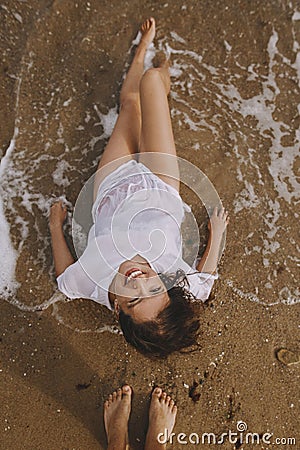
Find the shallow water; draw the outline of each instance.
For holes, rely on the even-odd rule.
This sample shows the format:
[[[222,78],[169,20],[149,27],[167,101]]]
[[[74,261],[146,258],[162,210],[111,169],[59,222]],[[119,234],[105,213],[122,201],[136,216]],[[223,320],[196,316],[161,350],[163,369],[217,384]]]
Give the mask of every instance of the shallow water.
[[[300,22],[300,8],[297,2],[273,2],[239,2],[240,8],[234,8],[230,2],[179,2],[174,5],[156,5],[154,14],[158,19],[157,39],[148,52],[146,63],[148,68],[156,51],[163,50],[170,54],[172,83],[170,102],[175,137],[179,156],[190,160],[208,175],[231,214],[231,220],[224,259],[218,283],[227,285],[241,298],[268,306],[281,303],[289,307],[300,300],[297,282],[299,204]],[[59,312],[64,297],[57,292],[53,273],[47,217],[51,203],[58,197],[66,199],[70,212],[66,233],[70,233],[71,213],[82,185],[92,175],[117,116],[117,100],[120,83],[130,62],[138,19],[124,20],[120,29],[120,19],[102,14],[100,5],[87,3],[77,4],[61,0],[38,10],[33,29],[24,37],[19,63],[9,69],[9,76],[13,83],[14,100],[10,112],[6,133],[11,132],[9,147],[2,141],[3,156],[1,161],[0,244],[2,251],[0,282],[1,296],[21,309],[33,311],[44,309],[55,303],[53,312],[61,322],[68,324],[68,314]],[[15,20],[17,27],[24,28],[30,9],[26,4],[11,6],[1,5],[1,12],[7,20]],[[98,328],[92,312],[93,331],[106,331],[106,326]],[[74,329],[87,331],[83,324],[74,324]],[[3,59],[10,58],[8,50]],[[170,15],[170,7],[176,21]]]

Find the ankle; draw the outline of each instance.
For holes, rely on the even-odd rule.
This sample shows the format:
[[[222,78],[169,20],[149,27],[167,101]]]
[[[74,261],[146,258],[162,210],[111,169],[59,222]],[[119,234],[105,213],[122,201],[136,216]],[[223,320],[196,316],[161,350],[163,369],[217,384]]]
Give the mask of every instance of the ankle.
[[[149,43],[146,38],[145,40],[142,36],[139,43],[139,46],[144,47],[145,47],[146,51],[148,47],[149,45]]]
[[[146,437],[145,446],[145,450],[166,450],[166,444],[160,444],[157,440],[157,436],[153,436],[150,434],[149,433]]]
[[[120,437],[116,432],[116,435],[108,439],[108,445],[107,450],[121,450],[126,449],[126,438],[120,438]]]
[[[147,48],[147,46],[143,44],[145,43],[140,42],[140,43],[136,49],[134,59],[140,61],[140,62],[144,62],[145,55]]]

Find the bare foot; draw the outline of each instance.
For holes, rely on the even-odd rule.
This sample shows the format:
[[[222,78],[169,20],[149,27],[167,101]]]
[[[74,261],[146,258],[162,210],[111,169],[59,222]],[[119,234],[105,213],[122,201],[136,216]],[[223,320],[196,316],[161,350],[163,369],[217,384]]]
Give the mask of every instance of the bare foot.
[[[160,388],[156,388],[153,392],[152,395],[149,413],[149,425],[146,439],[145,450],[153,450],[166,448],[166,439],[167,441],[174,427],[177,409],[173,400]],[[158,440],[158,437],[161,432],[161,439]]]
[[[150,19],[145,20],[141,26],[141,30],[140,28],[142,34],[141,43],[146,45],[147,48],[152,42],[155,36],[155,19],[152,17],[148,18]]]
[[[104,420],[108,443],[108,450],[125,450],[128,439],[128,422],[131,409],[131,396],[132,392],[130,386],[126,385],[121,388],[119,388],[111,394],[104,404]]]

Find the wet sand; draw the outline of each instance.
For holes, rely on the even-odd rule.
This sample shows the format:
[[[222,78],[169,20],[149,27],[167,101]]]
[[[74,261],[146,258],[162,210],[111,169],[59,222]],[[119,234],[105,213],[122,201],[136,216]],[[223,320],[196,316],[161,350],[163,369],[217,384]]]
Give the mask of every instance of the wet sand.
[[[2,250],[1,276],[11,293],[3,289],[1,308],[0,374],[1,418],[0,449],[106,449],[102,410],[104,401],[111,391],[126,382],[134,388],[133,410],[130,421],[130,441],[133,449],[142,449],[147,426],[147,412],[152,386],[159,385],[174,397],[179,407],[175,433],[214,433],[218,436],[229,431],[236,432],[238,421],[244,421],[251,433],[273,433],[272,439],[294,437],[297,445],[248,445],[226,441],[222,446],[225,450],[240,448],[296,448],[299,444],[299,365],[285,366],[276,359],[276,351],[282,346],[299,353],[299,297],[296,266],[299,219],[295,206],[299,195],[299,116],[300,94],[299,86],[300,8],[296,1],[224,1],[154,2],[132,1],[124,3],[31,0],[27,2],[3,1],[0,6],[2,63],[0,76],[1,124],[0,142],[2,155],[1,194],[4,215],[10,230],[11,245]],[[157,19],[156,51],[165,47],[171,54],[172,92],[170,102],[178,155],[192,162],[208,175],[231,214],[226,247],[212,295],[205,307],[198,307],[201,318],[200,348],[189,354],[175,354],[163,361],[152,361],[145,358],[125,343],[110,312],[87,300],[68,302],[56,293],[46,215],[53,198],[63,195],[73,207],[84,182],[92,175],[114,119],[122,77],[131,58],[132,41],[142,20],[150,14]],[[182,194],[201,222],[201,214],[193,196],[183,187]],[[217,448],[221,446],[174,443],[170,448]],[[9,271],[13,247],[16,253],[15,277]],[[205,237],[205,226],[201,224],[200,235]]]

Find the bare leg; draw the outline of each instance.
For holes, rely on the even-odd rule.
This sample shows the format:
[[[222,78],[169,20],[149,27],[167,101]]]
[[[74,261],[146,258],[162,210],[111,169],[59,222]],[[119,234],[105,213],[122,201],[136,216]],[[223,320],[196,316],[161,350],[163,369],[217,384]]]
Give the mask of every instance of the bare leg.
[[[142,127],[140,153],[139,160],[147,165],[147,167],[176,189],[179,190],[179,174],[178,165],[176,157],[176,151],[167,96],[170,89],[170,85],[169,66],[168,61],[164,61],[160,67],[150,69],[144,74],[140,84],[140,91],[142,122]],[[152,155],[146,154],[153,151]]]
[[[108,400],[104,404],[104,421],[108,444],[108,450],[125,450],[128,443],[128,422],[131,409],[131,388],[126,385],[109,395]]]
[[[155,36],[155,22],[152,17],[143,23],[141,27],[142,37],[141,41],[137,48],[135,55],[122,87],[120,94],[120,112],[115,127],[101,158],[97,168],[102,170],[96,173],[94,187],[94,197],[102,180],[111,172],[128,160],[132,159],[132,154],[138,152],[141,132],[141,116],[139,86],[144,70],[144,62],[145,52]],[[105,169],[102,168],[108,164],[110,165]],[[118,160],[123,157],[121,161]]]
[[[172,432],[175,422],[177,412],[177,408],[175,405],[173,400],[164,392],[160,388],[156,388],[153,392],[152,395],[149,413],[149,425],[147,435],[146,437],[145,450],[165,450],[167,445],[163,443],[163,439],[166,433],[167,435],[167,440]],[[161,437],[160,443],[158,440],[158,436],[161,432],[164,436]]]

